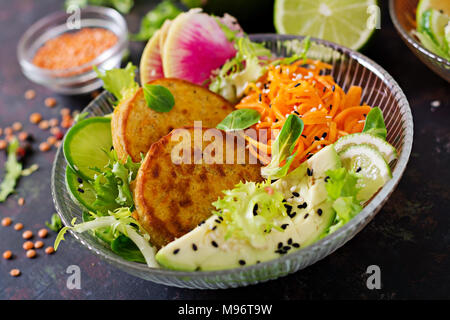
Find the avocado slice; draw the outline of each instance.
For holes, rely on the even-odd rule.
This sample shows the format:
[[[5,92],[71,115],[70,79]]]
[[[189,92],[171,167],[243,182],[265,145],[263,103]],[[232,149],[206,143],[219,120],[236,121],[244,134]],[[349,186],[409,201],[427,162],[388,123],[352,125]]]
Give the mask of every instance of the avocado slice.
[[[159,264],[166,268],[185,271],[206,270],[217,270],[235,268],[271,260],[309,245],[319,239],[333,222],[336,215],[327,198],[326,186],[326,170],[341,168],[340,159],[334,148],[330,146],[323,149],[310,159],[286,176],[273,183],[273,187],[282,193],[287,200],[288,216],[277,218],[277,225],[284,226],[284,230],[273,229],[266,236],[266,241],[259,247],[252,246],[246,239],[226,238],[227,226],[214,215],[185,235],[173,241],[158,251],[156,258]]]

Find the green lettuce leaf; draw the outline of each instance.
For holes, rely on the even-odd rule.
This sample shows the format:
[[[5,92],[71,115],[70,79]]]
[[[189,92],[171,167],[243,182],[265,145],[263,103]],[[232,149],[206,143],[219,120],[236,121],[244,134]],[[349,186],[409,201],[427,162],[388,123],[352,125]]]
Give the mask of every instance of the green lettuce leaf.
[[[371,109],[366,118],[365,123],[363,130],[363,132],[370,134],[375,135],[385,140],[387,135],[387,130],[384,121],[383,113],[379,107],[375,107]]]
[[[261,169],[261,175],[266,178],[274,179],[278,179],[286,175],[294,158],[295,158],[296,154],[292,154],[298,139],[303,131],[304,125],[303,121],[297,116],[291,113],[286,120],[281,130],[272,146],[271,162],[266,166]],[[285,160],[286,160],[285,164],[280,167],[280,164]]]
[[[107,70],[103,73],[100,72],[96,66],[93,67],[97,74],[99,78],[103,81],[104,85],[103,84],[104,89],[108,91],[114,95],[118,101],[119,101],[132,95],[138,90],[139,86],[135,79],[135,73],[136,67],[130,61],[125,68],[116,68],[109,70]]]
[[[14,139],[9,145],[7,150],[8,156],[5,165],[5,176],[3,180],[0,185],[0,202],[4,202],[9,195],[14,192],[17,181],[22,174],[22,164],[18,161],[16,156],[16,152],[19,147],[19,143],[17,139]]]

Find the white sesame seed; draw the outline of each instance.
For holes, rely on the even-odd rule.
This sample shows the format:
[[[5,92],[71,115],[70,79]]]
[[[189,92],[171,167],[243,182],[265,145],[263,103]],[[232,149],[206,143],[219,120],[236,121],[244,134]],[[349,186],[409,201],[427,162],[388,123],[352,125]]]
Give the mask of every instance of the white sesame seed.
[[[442,103],[438,100],[435,100],[431,102],[431,106],[436,108],[440,106],[441,104]]]

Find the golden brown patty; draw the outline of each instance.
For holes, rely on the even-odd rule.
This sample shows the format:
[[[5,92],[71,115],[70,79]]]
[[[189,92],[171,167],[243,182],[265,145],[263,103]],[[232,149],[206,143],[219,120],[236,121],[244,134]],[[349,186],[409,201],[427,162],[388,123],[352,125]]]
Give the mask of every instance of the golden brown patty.
[[[193,126],[195,121],[202,121],[202,127],[214,127],[235,109],[231,104],[220,96],[203,87],[178,79],[159,79],[151,82],[151,84],[160,85],[169,89],[174,96],[175,104],[170,112],[156,112],[148,107],[141,87],[132,97],[123,101],[116,107],[112,119],[112,129],[113,145],[120,159],[124,162],[129,154],[135,163],[141,160],[140,154],[146,154],[152,144],[167,134],[173,129],[185,126]]]
[[[145,230],[150,234],[151,242],[159,248],[190,231],[202,221],[211,216],[213,208],[212,202],[223,196],[222,191],[232,188],[241,181],[261,181],[260,170],[260,165],[256,163],[256,159],[252,158],[251,162],[256,164],[250,164],[248,149],[237,149],[238,142],[232,146],[223,142],[223,148],[217,147],[214,151],[211,143],[214,139],[208,137],[208,133],[225,138],[225,132],[215,129],[196,129],[200,133],[195,137],[204,136],[203,141],[194,152],[194,128],[188,128],[175,130],[157,142],[153,144],[138,172],[134,196],[138,220]],[[237,163],[238,155],[243,155],[241,164],[218,164],[214,161],[206,162],[213,158],[206,156],[219,157],[223,154],[225,158],[228,151],[229,162]],[[190,160],[190,164],[186,163],[174,164],[173,159],[177,162],[181,159]],[[201,160],[202,164],[194,164],[194,159],[197,163]],[[188,143],[184,146],[181,141]],[[200,155],[194,158],[194,154]],[[181,154],[181,158],[176,157]]]

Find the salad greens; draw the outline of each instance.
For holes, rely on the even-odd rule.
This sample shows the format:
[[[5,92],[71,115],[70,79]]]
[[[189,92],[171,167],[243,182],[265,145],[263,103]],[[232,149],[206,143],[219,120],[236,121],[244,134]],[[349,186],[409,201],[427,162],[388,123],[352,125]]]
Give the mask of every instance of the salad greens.
[[[110,70],[106,70],[103,74],[100,72],[96,66],[93,67],[96,72],[98,76],[104,83],[103,87],[108,91],[114,95],[118,101],[119,101],[132,95],[138,90],[139,86],[135,79],[135,75],[136,67],[130,61],[125,68],[115,68]]]
[[[359,177],[359,175],[349,171],[345,168],[341,168],[327,171],[328,179],[327,178],[326,188],[329,201],[332,201],[332,206],[336,213],[335,221],[329,229],[326,235],[333,232],[342,226],[359,213],[362,209],[362,207],[356,196],[359,191],[357,184]]]
[[[17,181],[22,174],[22,164],[18,161],[16,156],[16,152],[19,147],[19,143],[17,139],[14,139],[9,145],[7,151],[8,154],[6,163],[5,164],[5,169],[6,173],[4,178],[0,185],[0,202],[4,202],[9,195],[14,192],[15,184],[16,186]]]
[[[75,225],[76,218],[72,219],[71,226],[66,226],[61,229],[55,241],[54,248],[57,249],[61,241],[65,240],[64,235],[69,230],[80,233],[90,230],[95,232],[99,231],[109,235],[109,239],[113,239],[110,244],[114,243],[114,248],[116,253],[125,255],[125,257],[131,257],[136,261],[140,259],[135,249],[137,247],[149,267],[159,267],[154,258],[155,250],[149,243],[149,235],[140,227],[138,222],[133,218],[130,208],[119,208],[113,211],[109,211],[104,215],[89,212],[93,219]],[[132,247],[131,243],[123,239],[117,240],[121,235],[126,237],[136,245]],[[102,238],[107,240],[107,237]]]
[[[235,41],[234,45],[237,51],[236,55],[225,63],[216,73],[214,78],[209,86],[209,89],[223,96],[230,101],[235,101],[244,94],[244,90],[248,83],[254,81],[259,78],[264,74],[266,67],[271,56],[271,52],[261,44],[253,42],[245,35],[241,37],[237,37],[237,31],[233,31],[223,24],[220,24],[225,33],[230,41]]]
[[[110,210],[114,210],[123,207],[134,208],[134,203],[130,186],[131,181],[135,179],[141,163],[134,163],[128,155],[127,161],[123,163],[118,160],[116,151],[113,150],[109,152],[106,152],[109,158],[109,163],[103,168],[91,168],[97,173],[92,184],[95,192],[96,199],[92,206],[103,212]]]
[[[58,214],[56,213],[54,213],[51,217],[51,218],[50,222],[45,222],[46,226],[53,231],[58,232],[62,227],[62,222]]]
[[[143,87],[144,97],[146,101],[148,106],[152,109],[158,112],[168,112],[174,107],[175,101],[173,96],[169,89],[163,86],[159,85],[145,84]]]
[[[223,191],[225,195],[212,204],[217,209],[213,213],[223,218],[227,226],[227,233],[225,237],[227,239],[232,236],[249,240],[255,246],[259,246],[265,243],[265,234],[273,228],[282,231],[280,227],[275,224],[275,219],[286,216],[286,209],[283,202],[284,197],[278,190],[270,194],[265,189],[271,185],[270,179],[264,182],[260,183],[251,182],[239,183],[234,189]]]
[[[291,55],[293,56],[282,58],[284,59],[278,59],[272,62],[271,61],[271,65],[289,65],[295,62],[295,61],[302,60],[306,59],[306,56],[308,52],[311,45],[310,36],[307,36],[303,41],[303,49],[301,54],[300,55],[296,54]]]
[[[261,169],[261,175],[266,178],[277,179],[282,177],[287,174],[288,171],[293,160],[295,159],[296,153],[292,154],[298,139],[303,131],[304,125],[303,121],[297,116],[291,113],[286,120],[281,130],[272,146],[271,161],[267,166]],[[280,165],[285,159],[285,164],[280,167]]]
[[[232,112],[223,120],[218,124],[216,128],[224,131],[241,130],[245,129],[257,123],[261,119],[261,114],[257,110],[249,109],[239,109]]]
[[[367,115],[365,122],[364,129],[363,127],[363,132],[375,135],[380,137],[386,140],[387,132],[386,126],[385,126],[383,114],[380,108],[378,107],[373,107]]]
[[[141,22],[141,26],[139,32],[130,36],[131,40],[138,41],[145,41],[151,38],[156,31],[160,29],[164,22],[168,19],[173,19],[179,15],[182,11],[170,0],[166,0],[161,2],[152,10],[147,13],[143,18]]]

